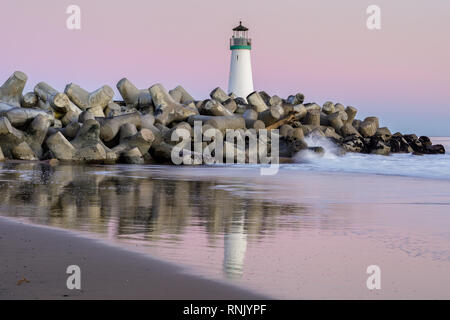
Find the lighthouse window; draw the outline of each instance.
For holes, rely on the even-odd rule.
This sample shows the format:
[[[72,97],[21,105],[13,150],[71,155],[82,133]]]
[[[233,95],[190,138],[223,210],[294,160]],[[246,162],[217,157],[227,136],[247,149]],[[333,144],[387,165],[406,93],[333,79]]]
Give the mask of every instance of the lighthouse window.
[[[236,56],[237,58],[238,61],[238,55]]]

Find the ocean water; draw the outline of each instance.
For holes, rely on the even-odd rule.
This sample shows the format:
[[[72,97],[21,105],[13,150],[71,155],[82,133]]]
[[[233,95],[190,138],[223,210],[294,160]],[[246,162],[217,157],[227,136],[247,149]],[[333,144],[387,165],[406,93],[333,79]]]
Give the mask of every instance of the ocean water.
[[[450,138],[433,138],[433,144],[442,144],[446,149],[446,155],[428,155],[418,156],[410,154],[394,154],[389,156],[375,155],[369,155],[354,153],[348,153],[343,156],[336,155],[336,148],[332,143],[327,140],[308,138],[308,144],[314,146],[322,146],[325,150],[325,156],[320,156],[310,151],[302,152],[296,155],[295,160],[300,164],[284,167],[288,170],[306,170],[326,172],[345,172],[387,175],[418,177],[436,179],[450,179],[450,164],[449,160],[450,142]]]
[[[313,145],[323,145],[328,152],[321,158],[309,153],[297,154],[295,164],[283,164],[275,176],[261,176],[259,166],[127,166],[83,166],[61,165],[53,167],[38,163],[0,163],[0,214],[25,221],[72,230],[185,266],[186,271],[236,284],[279,298],[361,298],[366,299],[389,298],[450,299],[450,154],[414,156],[408,154],[387,156],[347,154],[339,157],[334,155],[332,146],[320,141],[309,141]],[[382,273],[380,290],[369,290],[366,285],[369,265],[378,265]],[[433,138],[433,142],[450,145],[449,138]]]

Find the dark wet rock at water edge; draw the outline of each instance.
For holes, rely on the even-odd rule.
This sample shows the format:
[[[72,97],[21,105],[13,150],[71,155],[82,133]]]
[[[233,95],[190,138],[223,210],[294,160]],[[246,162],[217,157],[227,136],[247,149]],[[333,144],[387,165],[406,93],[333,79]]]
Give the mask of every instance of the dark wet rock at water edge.
[[[23,72],[15,71],[0,88],[0,161],[11,159],[20,160],[42,160],[57,159],[61,161],[88,163],[124,163],[139,164],[152,162],[173,163],[172,154],[179,154],[180,158],[196,160],[192,163],[201,163],[216,156],[212,144],[223,143],[224,150],[233,150],[235,159],[248,159],[262,151],[269,157],[272,152],[272,139],[278,139],[279,157],[290,158],[304,149],[321,156],[325,150],[320,147],[309,146],[304,138],[325,139],[340,147],[339,154],[350,152],[383,155],[395,153],[430,154],[445,154],[443,145],[433,145],[429,137],[410,134],[392,133],[387,127],[380,127],[380,120],[376,117],[357,119],[358,110],[354,107],[328,101],[321,106],[314,102],[305,102],[305,96],[300,92],[284,98],[258,90],[245,97],[238,97],[232,93],[228,94],[219,87],[212,90],[208,99],[196,100],[180,85],[168,91],[160,84],[155,84],[146,89],[139,89],[125,77],[116,86],[123,99],[114,102],[114,90],[106,84],[92,91],[70,82],[63,91],[59,91],[46,82],[39,82],[32,92],[23,93],[28,78]],[[233,130],[235,143],[219,139],[212,134],[214,128],[225,136],[228,130]],[[200,150],[195,140],[195,124],[200,125],[200,136],[209,134],[209,140],[200,140]],[[259,151],[250,141],[250,137],[265,144]],[[201,152],[213,150],[209,156]],[[172,142],[172,136],[180,138]],[[267,135],[262,134],[262,129],[266,130]],[[190,135],[183,139],[185,133]]]

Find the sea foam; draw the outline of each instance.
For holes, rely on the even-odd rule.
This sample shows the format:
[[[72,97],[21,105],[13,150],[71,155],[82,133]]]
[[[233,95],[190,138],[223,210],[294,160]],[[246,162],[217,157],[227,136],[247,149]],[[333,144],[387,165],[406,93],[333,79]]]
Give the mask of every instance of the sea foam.
[[[389,156],[374,155],[354,153],[348,153],[344,155],[339,155],[337,146],[328,140],[323,138],[307,138],[306,141],[310,147],[319,146],[324,148],[325,152],[323,156],[311,151],[300,151],[294,158],[295,164],[283,165],[281,169],[292,170],[297,170],[359,173],[406,176],[425,178],[440,179],[450,180],[450,155],[447,148],[447,153],[443,155],[428,155],[418,156],[410,154],[393,154]],[[447,140],[439,141],[439,143],[446,142],[450,142],[450,138]]]

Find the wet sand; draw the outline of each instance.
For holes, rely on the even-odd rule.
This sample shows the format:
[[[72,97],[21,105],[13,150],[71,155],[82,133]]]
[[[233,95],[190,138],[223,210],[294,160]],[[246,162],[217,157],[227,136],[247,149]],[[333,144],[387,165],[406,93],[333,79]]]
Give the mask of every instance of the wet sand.
[[[422,158],[421,164],[407,156],[389,158],[372,156],[368,159],[345,159],[356,171],[365,166],[390,174],[374,174],[345,172],[320,172],[317,163],[306,163],[283,166],[276,176],[259,176],[259,168],[223,167],[109,166],[50,166],[42,164],[0,164],[0,215],[35,224],[67,229],[96,239],[90,241],[114,245],[183,267],[181,270],[194,276],[205,277],[282,299],[448,299],[450,295],[449,263],[450,259],[450,232],[449,200],[450,188],[449,163],[446,157]],[[381,290],[369,290],[366,285],[368,265],[378,265],[381,269]],[[112,271],[100,278],[110,282],[118,271],[121,280],[136,273],[134,266]],[[0,246],[1,257],[14,262],[22,257],[21,250],[4,251]],[[435,176],[437,167],[442,176],[438,179],[403,175],[406,166],[415,174]],[[57,270],[64,287],[67,261]],[[16,274],[17,267],[7,280],[14,283],[26,274]],[[96,271],[98,267],[96,259],[89,259],[82,268],[88,264]],[[33,256],[45,265],[51,255]],[[329,166],[339,167],[339,159],[330,159]],[[69,258],[72,253],[62,249]],[[108,261],[102,265],[116,265]]]
[[[216,281],[185,274],[181,268],[156,260],[150,257],[104,244],[99,241],[80,237],[66,231],[20,223],[0,216],[0,300],[11,299],[263,299],[267,297]],[[68,290],[66,284],[67,278],[66,269],[69,265],[78,265],[81,269],[81,290]],[[18,285],[18,281],[24,278],[29,280]]]

